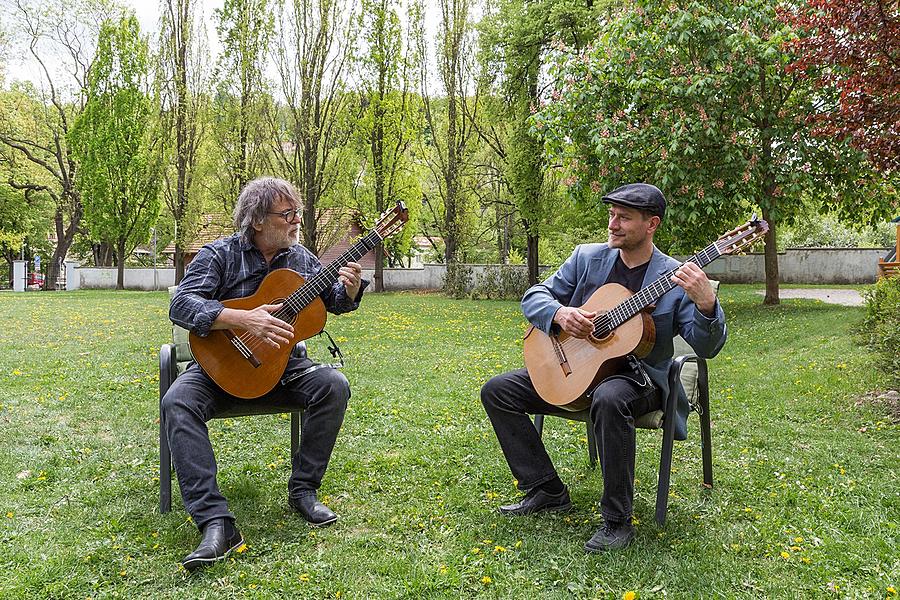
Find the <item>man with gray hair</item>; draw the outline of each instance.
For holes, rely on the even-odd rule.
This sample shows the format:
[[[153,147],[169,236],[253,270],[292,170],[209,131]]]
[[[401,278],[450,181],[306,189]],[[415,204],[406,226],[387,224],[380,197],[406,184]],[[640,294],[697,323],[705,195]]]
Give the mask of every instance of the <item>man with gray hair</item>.
[[[316,256],[297,242],[300,223],[300,200],[294,187],[285,180],[265,176],[249,182],[240,193],[234,212],[235,234],[205,245],[191,262],[170,304],[170,320],[203,338],[216,329],[239,329],[274,347],[291,343],[294,327],[274,315],[282,304],[263,305],[250,310],[223,307],[222,300],[252,296],[268,273],[279,268],[291,268],[307,280],[322,269]],[[177,378],[160,403],[184,506],[203,535],[199,546],[181,562],[190,571],[222,559],[244,543],[216,480],[217,468],[205,421],[243,401],[225,392],[194,362]],[[304,410],[304,419],[299,451],[292,458],[292,472],[288,485],[288,504],[313,526],[324,526],[335,522],[338,516],[317,499],[317,492],[331,456],[350,396],[349,383],[342,373],[330,367],[313,368],[310,359],[291,357],[280,383],[260,399],[289,411]],[[361,265],[351,262],[339,269],[339,280],[320,295],[329,312],[337,314],[355,310],[368,283],[361,278]]]

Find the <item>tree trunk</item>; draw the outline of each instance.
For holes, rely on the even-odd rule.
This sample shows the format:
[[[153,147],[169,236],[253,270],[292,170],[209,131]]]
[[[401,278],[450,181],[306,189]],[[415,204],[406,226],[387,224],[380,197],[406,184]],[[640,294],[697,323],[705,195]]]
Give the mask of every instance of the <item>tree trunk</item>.
[[[174,255],[173,259],[175,272],[175,283],[177,286],[184,277],[185,269],[184,250],[176,242]]]
[[[538,282],[539,272],[539,262],[538,249],[539,235],[535,234],[527,233],[527,258],[528,278],[529,286],[534,285]]]
[[[768,211],[763,209],[763,217],[767,222],[769,226],[769,230],[765,235],[765,269],[766,291],[764,301],[764,305],[776,305],[780,303],[779,290],[779,275],[777,251],[776,238],[776,224],[772,219]]]
[[[124,279],[125,257],[125,251],[126,241],[124,237],[120,237],[117,241],[117,247],[116,252],[118,265],[117,270],[117,283],[116,290],[124,290]]]

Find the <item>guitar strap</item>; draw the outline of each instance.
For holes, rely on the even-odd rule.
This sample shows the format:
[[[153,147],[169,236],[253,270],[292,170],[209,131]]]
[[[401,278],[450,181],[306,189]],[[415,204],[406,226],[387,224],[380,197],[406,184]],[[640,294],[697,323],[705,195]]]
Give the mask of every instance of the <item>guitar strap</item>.
[[[286,385],[311,372],[324,368],[330,368],[339,369],[344,367],[344,358],[337,344],[327,331],[323,329],[318,335],[320,336],[323,334],[328,337],[329,343],[328,349],[333,358],[337,358],[339,362],[333,363],[314,364],[307,368],[287,375],[281,379],[281,384]]]

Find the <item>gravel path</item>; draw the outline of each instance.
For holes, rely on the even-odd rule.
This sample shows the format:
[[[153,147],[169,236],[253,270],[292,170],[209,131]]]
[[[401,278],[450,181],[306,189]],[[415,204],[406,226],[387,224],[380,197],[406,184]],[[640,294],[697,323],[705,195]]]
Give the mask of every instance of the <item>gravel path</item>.
[[[860,306],[864,304],[864,300],[858,291],[851,289],[846,289],[802,288],[800,289],[779,289],[779,295],[781,299],[793,298],[816,299],[826,303],[837,304],[849,306]],[[756,292],[761,295],[765,295],[765,290],[760,290]]]

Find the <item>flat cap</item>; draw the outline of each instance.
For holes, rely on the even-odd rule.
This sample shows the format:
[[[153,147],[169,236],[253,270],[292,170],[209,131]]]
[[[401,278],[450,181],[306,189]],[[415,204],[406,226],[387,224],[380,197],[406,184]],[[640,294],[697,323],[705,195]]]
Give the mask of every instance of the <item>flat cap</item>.
[[[602,202],[620,205],[645,211],[663,218],[665,213],[666,205],[666,199],[660,190],[655,186],[644,183],[631,183],[619,187],[602,197]]]

